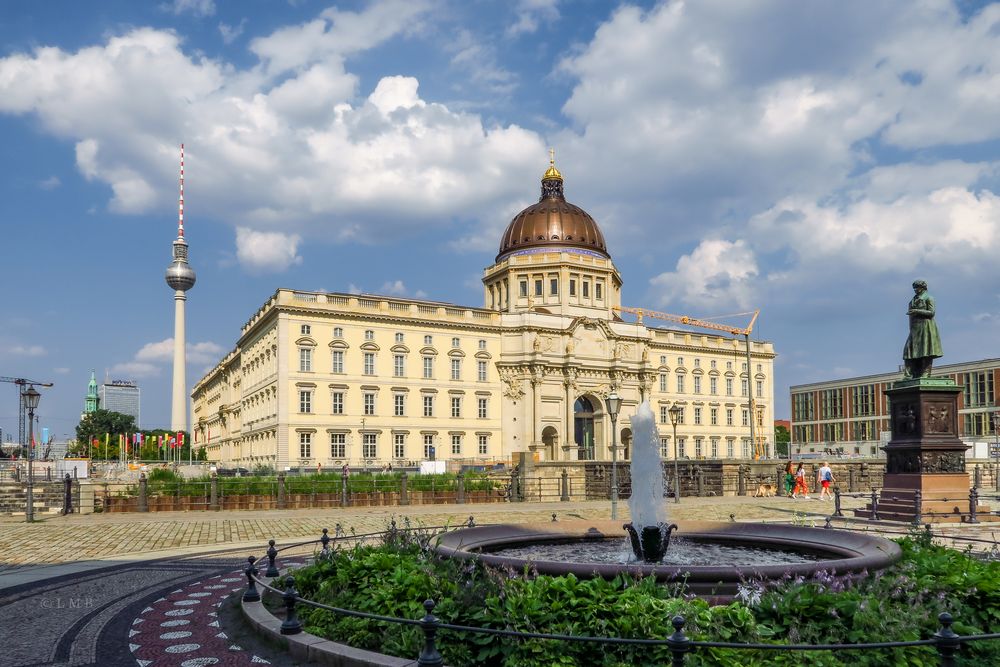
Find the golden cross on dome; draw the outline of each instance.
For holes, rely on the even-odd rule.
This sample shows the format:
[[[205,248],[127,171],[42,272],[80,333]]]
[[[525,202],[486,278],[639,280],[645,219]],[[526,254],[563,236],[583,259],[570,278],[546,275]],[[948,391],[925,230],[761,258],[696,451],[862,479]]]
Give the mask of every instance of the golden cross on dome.
[[[554,166],[554,152],[555,154],[554,148],[550,147],[549,151],[550,157],[550,165]]]

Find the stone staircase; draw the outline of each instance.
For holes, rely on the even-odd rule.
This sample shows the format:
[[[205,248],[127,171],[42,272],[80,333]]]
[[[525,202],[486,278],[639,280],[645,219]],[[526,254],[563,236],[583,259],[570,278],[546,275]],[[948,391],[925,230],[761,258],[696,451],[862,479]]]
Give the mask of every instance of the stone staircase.
[[[35,481],[33,492],[33,506],[35,514],[45,514],[60,513],[63,507],[64,495],[64,485],[59,482],[49,482]],[[26,482],[2,481],[0,485],[0,515],[10,515],[23,514],[25,510],[27,490]]]

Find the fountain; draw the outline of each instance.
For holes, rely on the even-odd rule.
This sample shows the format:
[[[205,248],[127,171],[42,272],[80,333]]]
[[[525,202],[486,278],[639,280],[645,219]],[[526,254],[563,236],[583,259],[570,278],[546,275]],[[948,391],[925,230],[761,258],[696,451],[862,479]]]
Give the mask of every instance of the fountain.
[[[775,581],[789,576],[808,578],[820,571],[850,581],[891,565],[901,557],[900,547],[890,540],[849,531],[815,528],[797,525],[730,522],[684,521],[668,523],[663,485],[662,464],[658,454],[659,442],[650,405],[643,404],[630,423],[633,430],[632,495],[629,501],[632,523],[625,526],[629,539],[623,539],[622,524],[610,521],[564,521],[539,524],[504,524],[463,529],[442,534],[435,548],[441,556],[466,560],[475,558],[487,565],[522,571],[528,568],[542,574],[613,578],[623,573],[675,583],[689,593],[720,601],[731,599],[745,580]]]

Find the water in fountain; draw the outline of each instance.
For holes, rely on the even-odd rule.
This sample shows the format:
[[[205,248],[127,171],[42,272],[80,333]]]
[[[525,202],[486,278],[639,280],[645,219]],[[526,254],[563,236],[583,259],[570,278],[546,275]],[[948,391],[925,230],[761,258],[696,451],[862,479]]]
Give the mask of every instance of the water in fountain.
[[[633,438],[631,469],[631,485],[632,491],[628,503],[634,527],[641,534],[643,527],[667,523],[667,516],[662,464],[659,452],[660,442],[653,411],[648,401],[642,403],[631,419]]]

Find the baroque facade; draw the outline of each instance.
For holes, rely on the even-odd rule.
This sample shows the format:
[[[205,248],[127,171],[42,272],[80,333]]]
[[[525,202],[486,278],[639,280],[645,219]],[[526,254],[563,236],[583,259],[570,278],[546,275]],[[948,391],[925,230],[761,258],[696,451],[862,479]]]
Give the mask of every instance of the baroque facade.
[[[613,389],[624,399],[617,425],[620,457],[630,458],[631,434],[629,419],[641,401],[649,400],[660,424],[662,455],[692,458],[750,458],[750,421],[755,420],[761,449],[771,450],[773,411],[773,345],[751,340],[749,368],[743,339],[624,322],[619,315],[622,282],[597,223],[582,209],[564,200],[562,176],[551,163],[542,180],[541,200],[515,216],[502,237],[497,258],[484,272],[484,308],[475,308],[424,300],[279,289],[245,325],[235,346],[193,389],[195,442],[208,448],[209,459],[229,464],[315,467],[411,465],[430,459],[479,464],[511,459],[516,452],[532,452],[540,460],[609,459],[612,437],[604,400]],[[683,410],[674,444],[667,410],[676,403]]]

